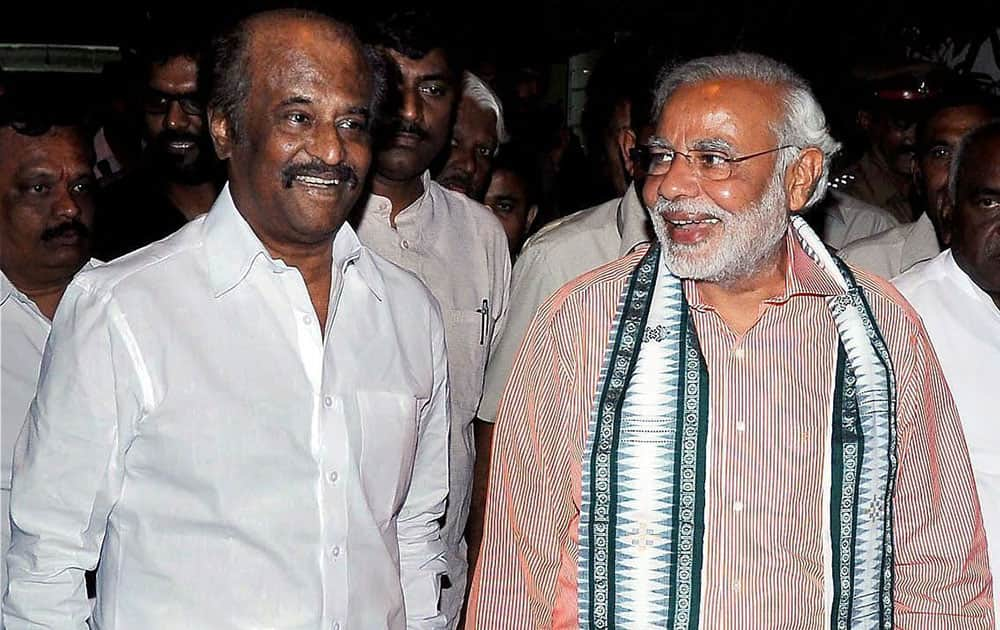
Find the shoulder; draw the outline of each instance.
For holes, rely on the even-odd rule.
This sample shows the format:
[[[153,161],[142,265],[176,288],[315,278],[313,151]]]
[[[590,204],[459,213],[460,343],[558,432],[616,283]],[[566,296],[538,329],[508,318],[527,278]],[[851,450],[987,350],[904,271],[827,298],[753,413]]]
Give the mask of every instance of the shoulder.
[[[924,335],[922,322],[918,313],[907,299],[894,284],[884,278],[852,266],[851,268],[860,287],[869,305],[876,324],[888,343],[891,351],[899,348],[901,344],[908,344],[910,339]]]
[[[585,209],[555,220],[545,225],[526,241],[523,249],[528,250],[534,248],[559,248],[563,247],[572,248],[578,241],[586,239],[610,229],[614,229],[616,225],[616,215],[621,199],[613,199],[601,204]]]
[[[636,267],[650,248],[645,244],[625,256],[612,261],[583,274],[564,285],[549,297],[538,310],[539,316],[550,321],[569,316],[590,315],[599,316],[603,313],[616,309],[622,292]]]
[[[951,257],[950,250],[946,250],[934,258],[916,265],[893,280],[893,285],[902,293],[911,299],[927,291],[936,291],[942,281],[947,282],[947,266]]]
[[[506,248],[506,235],[499,221],[488,207],[464,195],[441,186],[437,182],[431,181],[429,185],[431,189],[431,193],[447,207],[449,212],[449,221],[453,227],[463,226],[470,232],[491,240],[501,240]]]
[[[106,263],[100,263],[84,267],[74,279],[72,284],[88,292],[116,292],[135,285],[170,277],[170,281],[178,281],[170,275],[178,266],[190,261],[195,252],[201,249],[204,219],[208,215],[204,215],[190,222],[174,234]]]

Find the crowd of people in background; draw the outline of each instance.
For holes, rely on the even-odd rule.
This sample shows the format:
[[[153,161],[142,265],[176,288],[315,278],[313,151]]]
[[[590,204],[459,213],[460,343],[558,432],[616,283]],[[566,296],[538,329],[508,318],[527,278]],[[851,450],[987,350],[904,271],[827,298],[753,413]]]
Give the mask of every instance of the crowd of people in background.
[[[894,56],[858,68],[850,86],[860,144],[835,140],[823,104],[789,60],[731,51],[691,59],[630,38],[606,49],[593,70],[579,130],[543,100],[537,71],[471,63],[430,11],[406,10],[355,25],[310,10],[280,9],[247,15],[208,37],[161,28],[134,55],[106,67],[104,93],[84,106],[65,97],[60,77],[0,72],[0,322],[2,326],[2,628],[610,628],[993,628],[1000,525],[1000,438],[994,428],[1000,372],[1000,80]]]

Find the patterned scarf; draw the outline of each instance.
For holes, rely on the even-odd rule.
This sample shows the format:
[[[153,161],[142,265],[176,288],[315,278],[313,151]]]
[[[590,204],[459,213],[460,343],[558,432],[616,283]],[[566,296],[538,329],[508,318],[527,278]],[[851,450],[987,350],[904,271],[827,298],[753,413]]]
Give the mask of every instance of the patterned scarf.
[[[708,373],[679,279],[665,270],[656,245],[640,261],[624,291],[606,351],[584,451],[578,573],[580,629],[661,628],[692,630],[699,628],[709,406]],[[893,612],[892,494],[896,471],[895,384],[888,351],[852,272],[830,253],[801,217],[792,217],[792,229],[806,253],[844,289],[844,294],[826,298],[839,335],[833,410],[827,434],[827,463],[824,467],[824,493],[829,509],[824,511],[825,606],[833,629],[892,628]]]

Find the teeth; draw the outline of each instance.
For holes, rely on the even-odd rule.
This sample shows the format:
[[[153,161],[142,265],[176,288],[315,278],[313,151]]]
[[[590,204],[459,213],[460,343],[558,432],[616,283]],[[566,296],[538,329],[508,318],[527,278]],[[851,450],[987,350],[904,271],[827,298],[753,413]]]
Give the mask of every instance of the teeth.
[[[296,181],[297,180],[308,185],[325,186],[340,186],[341,180],[336,178],[334,179],[325,179],[316,177],[300,175],[301,176],[296,176]]]
[[[670,223],[676,226],[684,226],[700,224],[715,224],[720,222],[720,220],[716,218],[708,218],[710,219],[696,220],[671,220]]]

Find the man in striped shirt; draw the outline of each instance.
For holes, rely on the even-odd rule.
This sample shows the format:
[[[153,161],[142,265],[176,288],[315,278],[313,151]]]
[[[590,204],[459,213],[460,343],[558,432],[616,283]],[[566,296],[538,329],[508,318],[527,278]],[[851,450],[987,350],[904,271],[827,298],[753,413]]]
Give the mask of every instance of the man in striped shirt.
[[[542,304],[526,334],[498,413],[483,546],[472,589],[467,628],[993,628],[992,589],[981,515],[957,413],[923,326],[911,308],[887,282],[840,264],[796,214],[823,198],[830,156],[839,149],[807,84],[784,65],[760,55],[740,54],[689,61],[662,75],[656,98],[657,129],[648,145],[648,176],[642,194],[660,241],[575,279]]]

